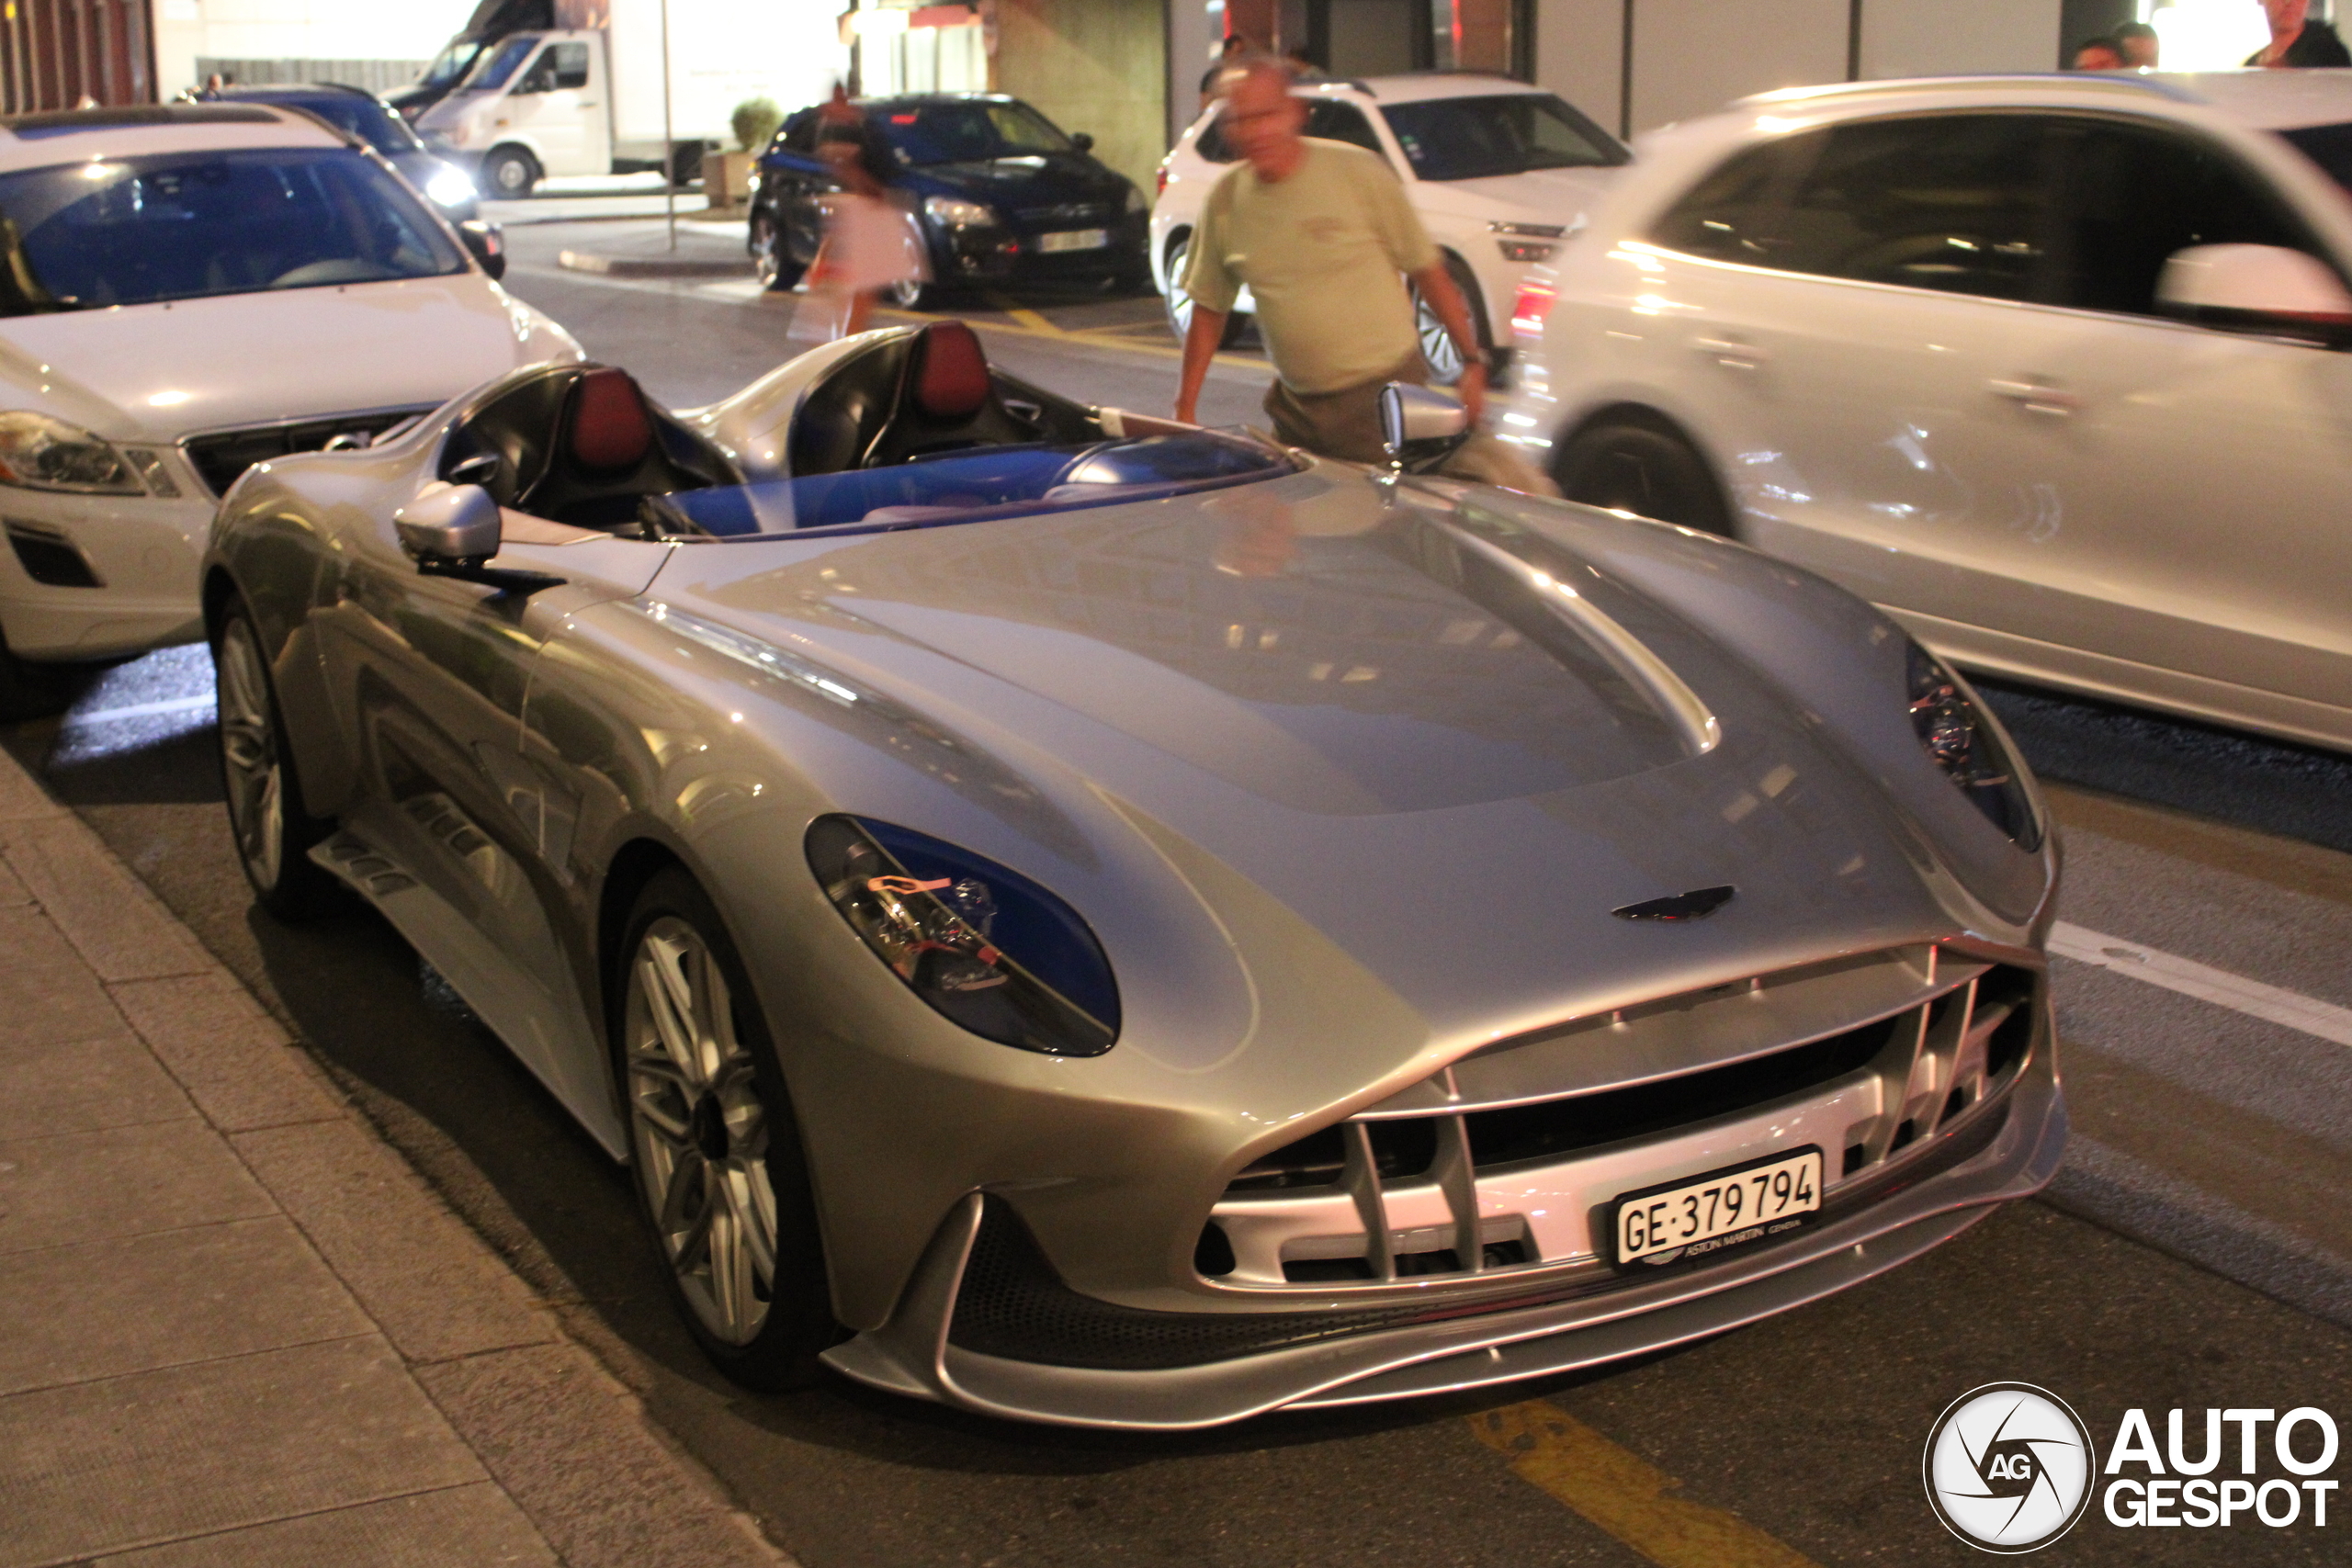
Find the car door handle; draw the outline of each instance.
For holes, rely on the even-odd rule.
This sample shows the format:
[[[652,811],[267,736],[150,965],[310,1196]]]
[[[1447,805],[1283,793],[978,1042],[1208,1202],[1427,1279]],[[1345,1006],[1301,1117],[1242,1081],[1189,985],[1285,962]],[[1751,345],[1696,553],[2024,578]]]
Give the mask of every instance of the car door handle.
[[[1753,371],[1761,368],[1770,357],[1763,351],[1751,344],[1735,338],[1699,337],[1692,340],[1691,346],[1695,352],[1713,358],[1722,367],[1742,371]]]
[[[2042,379],[2015,379],[1996,378],[1987,382],[1987,389],[1995,395],[2016,402],[2028,412],[2055,418],[2070,417],[2079,411],[2079,398]]]

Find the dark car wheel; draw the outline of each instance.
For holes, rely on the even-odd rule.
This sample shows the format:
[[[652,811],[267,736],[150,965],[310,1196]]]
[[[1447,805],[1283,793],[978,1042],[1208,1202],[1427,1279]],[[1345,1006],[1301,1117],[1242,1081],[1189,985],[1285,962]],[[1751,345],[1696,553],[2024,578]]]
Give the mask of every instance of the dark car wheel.
[[[807,268],[791,258],[784,228],[766,211],[755,211],[750,220],[749,247],[761,285],[770,291],[788,291],[797,287]]]
[[[330,826],[308,815],[288,756],[281,715],[259,638],[246,613],[239,606],[224,616],[214,649],[218,717],[217,730],[223,789],[234,841],[242,867],[262,907],[281,919],[298,919],[320,913],[334,899],[334,880],[308,858],[309,850],[324,837]]]
[[[494,149],[484,157],[481,168],[481,186],[488,194],[498,199],[520,199],[529,196],[540,177],[539,170],[529,153],[521,148],[507,146]]]
[[[1464,367],[1462,354],[1435,311],[1425,302],[1418,287],[1409,290],[1415,312],[1416,333],[1435,385],[1453,386],[1460,380]],[[1467,268],[1457,257],[1445,256],[1446,269],[1464,302],[1479,350],[1484,355],[1492,345],[1479,288]]]
[[[920,277],[904,279],[892,284],[882,292],[884,300],[895,308],[905,310],[914,310],[921,307],[933,291],[933,286]]]
[[[657,874],[636,899],[620,952],[616,1029],[640,1205],[671,1292],[704,1352],[734,1382],[765,1393],[802,1387],[820,1375],[818,1354],[842,1336],[831,1314],[821,1240],[797,1127],[760,1010],[723,922],[702,887],[680,869]]]
[[[1193,316],[1193,299],[1182,285],[1189,268],[1192,236],[1188,234],[1174,242],[1168,257],[1169,289],[1164,300],[1170,331],[1180,344],[1188,340]],[[1229,347],[1239,338],[1247,324],[1243,314],[1238,311],[1229,313],[1217,347]]]
[[[1615,509],[1726,536],[1736,536],[1731,511],[1705,459],[1685,439],[1660,422],[1616,417],[1588,426],[1564,446],[1553,465],[1553,475],[1566,499],[1595,506]]]

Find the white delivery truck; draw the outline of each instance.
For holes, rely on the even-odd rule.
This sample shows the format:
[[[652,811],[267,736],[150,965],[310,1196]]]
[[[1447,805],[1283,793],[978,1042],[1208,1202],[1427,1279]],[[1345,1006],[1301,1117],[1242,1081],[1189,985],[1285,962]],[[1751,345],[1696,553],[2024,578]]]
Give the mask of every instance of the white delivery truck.
[[[496,199],[525,197],[543,178],[667,168],[675,179],[690,178],[706,149],[731,139],[732,111],[749,98],[770,97],[786,113],[823,97],[849,63],[831,6],[808,0],[555,0],[556,28],[514,32],[488,46],[458,86],[420,116],[415,130],[437,150],[477,164],[482,193]],[[670,69],[666,103],[662,72],[665,51]]]

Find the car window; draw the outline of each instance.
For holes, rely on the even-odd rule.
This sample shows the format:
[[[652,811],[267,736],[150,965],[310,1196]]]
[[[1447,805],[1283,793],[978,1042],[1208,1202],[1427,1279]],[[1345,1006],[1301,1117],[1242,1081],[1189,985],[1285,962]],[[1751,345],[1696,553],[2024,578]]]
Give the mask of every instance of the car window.
[[[1024,103],[964,101],[930,104],[881,106],[875,117],[887,139],[909,164],[920,165],[988,160],[1071,151],[1068,138]]]
[[[527,74],[515,89],[518,94],[531,94],[585,87],[588,80],[588,45],[574,42],[550,44],[532,65]]]
[[[1343,101],[1322,99],[1310,101],[1303,133],[1308,136],[1351,144],[1385,156],[1376,134],[1363,112],[1353,105]]]
[[[473,65],[486,46],[480,39],[458,39],[451,42],[432,61],[419,79],[418,85],[429,88],[445,88],[461,79],[469,68]]]
[[[2009,299],[2033,298],[2048,243],[2051,143],[2047,116],[1946,115],[1853,123],[1781,138],[1743,150],[1703,178],[1651,229],[1653,243],[1695,255],[1809,274]]]
[[[2352,125],[2340,123],[2300,128],[2276,133],[2319,166],[2338,186],[2352,193]]]
[[[1419,179],[1446,181],[1520,174],[1537,169],[1611,166],[1626,162],[1631,155],[1622,145],[1562,100],[1549,94],[1521,93],[1490,96],[1449,98],[1383,107],[1382,112]]]
[[[423,151],[423,145],[404,121],[377,100],[356,94],[336,93],[281,101],[308,111],[363,141],[388,157]]]
[[[1228,164],[1234,162],[1237,155],[1224,138],[1220,116],[1213,118],[1195,140],[1194,151],[1203,159],[1216,164]]]
[[[2068,126],[2068,187],[2051,302],[2087,309],[2137,314],[2155,314],[2155,285],[2168,258],[2181,249],[2202,244],[2249,243],[2316,251],[2278,196],[2217,147],[2164,129],[2086,119]]]
[[[530,35],[508,39],[494,51],[486,52],[480,57],[473,70],[461,85],[462,91],[491,91],[503,88],[537,45],[538,39]]]
[[[1774,253],[1781,248],[1779,207],[1790,173],[1804,166],[1819,152],[1822,135],[1782,137],[1742,151],[1714,169],[1653,225],[1648,238],[1659,246],[1711,259],[1775,265]]]
[[[105,161],[0,174],[0,315],[140,304],[169,299],[447,275],[467,270],[464,255],[400,180],[360,152],[335,150],[250,150]]]

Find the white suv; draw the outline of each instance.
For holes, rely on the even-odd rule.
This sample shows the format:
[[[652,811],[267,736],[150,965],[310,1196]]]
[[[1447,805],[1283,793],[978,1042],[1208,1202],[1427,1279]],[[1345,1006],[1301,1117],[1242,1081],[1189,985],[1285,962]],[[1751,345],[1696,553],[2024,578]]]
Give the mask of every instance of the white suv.
[[[485,227],[453,231],[375,152],[309,115],[256,103],[200,103],[28,115],[0,125],[0,717],[40,709],[61,690],[44,665],[101,660],[201,637],[198,564],[217,501],[249,466],[289,452],[360,445],[487,378],[524,365],[582,353],[567,333],[492,281],[504,264]]]
[[[1309,105],[1306,135],[1360,145],[1381,154],[1394,169],[1464,294],[1484,347],[1510,346],[1503,317],[1530,265],[1548,259],[1629,154],[1623,145],[1555,96],[1507,77],[1447,73],[1302,84],[1294,92]],[[1189,258],[1189,241],[1209,188],[1232,163],[1213,105],[1182,137],[1160,166],[1150,234],[1154,283],[1168,302],[1170,323],[1180,342],[1189,330],[1192,303],[1181,286]],[[1441,382],[1459,377],[1459,355],[1440,322],[1424,308],[1419,324],[1422,345]],[[1228,324],[1227,343],[1238,337],[1254,306],[1245,290]]]
[[[1773,93],[1644,140],[1640,161],[1514,311],[1532,342],[1502,429],[1544,461],[1568,497],[1742,537],[1873,599],[1939,650],[1976,668],[2337,747],[2352,747],[2352,71],[2163,77],[2097,75],[1893,82]]]

